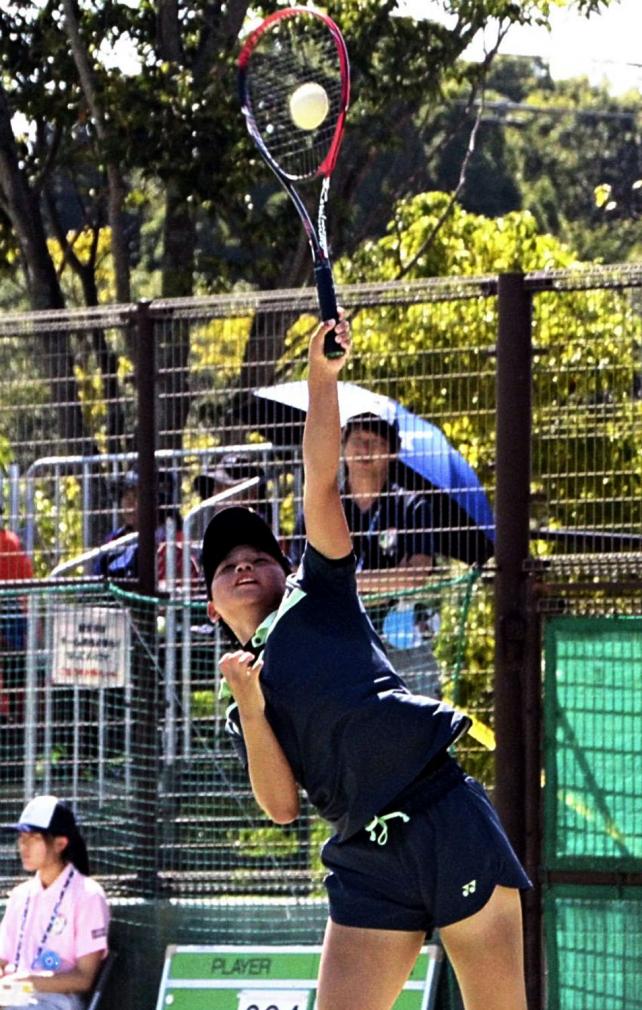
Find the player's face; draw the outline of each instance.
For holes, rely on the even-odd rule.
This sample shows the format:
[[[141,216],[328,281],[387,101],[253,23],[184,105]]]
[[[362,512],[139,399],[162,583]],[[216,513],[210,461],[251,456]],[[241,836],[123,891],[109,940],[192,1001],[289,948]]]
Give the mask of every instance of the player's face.
[[[28,872],[34,872],[55,866],[62,862],[60,853],[68,841],[64,838],[46,836],[39,832],[20,832],[18,836],[18,848],[23,867]]]
[[[123,524],[131,527],[136,530],[138,526],[138,491],[134,488],[128,488],[123,491],[121,498],[121,515]]]
[[[239,545],[231,550],[218,566],[215,571],[211,586],[210,617],[220,616],[225,622],[233,625],[236,615],[249,607],[264,611],[266,615],[276,608],[282,597],[285,587],[285,574],[280,564],[269,554],[249,545]]]
[[[365,478],[367,474],[374,480],[379,481],[382,487],[387,477],[391,455],[388,441],[377,433],[363,428],[356,428],[351,430],[344,444],[344,456],[349,476]]]

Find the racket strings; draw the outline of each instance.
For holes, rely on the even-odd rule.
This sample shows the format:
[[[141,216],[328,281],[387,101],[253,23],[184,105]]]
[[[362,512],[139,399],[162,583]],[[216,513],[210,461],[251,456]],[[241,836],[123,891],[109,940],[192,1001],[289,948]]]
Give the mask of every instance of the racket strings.
[[[271,157],[285,174],[294,179],[313,178],[328,154],[343,107],[343,96],[340,65],[336,45],[330,31],[317,18],[297,17],[279,22],[259,40],[248,67],[247,93],[249,109],[262,142]],[[291,96],[305,83],[320,85],[328,97],[328,110],[322,122],[313,129],[301,129],[293,120],[290,105]]]

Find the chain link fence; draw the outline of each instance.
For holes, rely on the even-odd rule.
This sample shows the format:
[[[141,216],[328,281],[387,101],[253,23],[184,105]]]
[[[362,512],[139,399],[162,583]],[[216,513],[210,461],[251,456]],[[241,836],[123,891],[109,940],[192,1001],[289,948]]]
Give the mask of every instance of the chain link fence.
[[[296,554],[300,537],[302,412],[297,398],[315,313],[314,293],[299,290],[6,317],[0,320],[0,459],[6,558],[23,557],[30,570],[5,565],[1,592],[0,788],[9,819],[33,792],[51,790],[73,802],[86,832],[97,875],[107,888],[131,966],[121,984],[132,1000],[151,999],[160,948],[167,942],[319,940],[325,919],[319,847],[325,830],[311,810],[286,828],[270,825],[257,809],[224,732],[216,659],[225,644],[207,618],[198,569],[200,536],[211,511],[226,501],[243,500],[264,514],[286,550]],[[352,390],[352,411],[402,409],[411,459],[398,460],[391,478],[429,501],[432,566],[420,585],[401,586],[385,568],[366,590],[366,604],[410,687],[437,693],[470,713],[476,722],[457,757],[492,790],[495,784],[494,746],[519,798],[508,803],[501,775],[497,779],[499,808],[526,807],[513,833],[537,885],[527,918],[532,974],[544,906],[549,1008],[628,1008],[639,977],[632,958],[622,961],[624,1002],[590,1003],[585,991],[601,994],[602,961],[582,965],[589,990],[576,986],[586,912],[623,881],[576,878],[578,871],[622,873],[637,902],[640,868],[637,834],[626,869],[604,862],[597,838],[616,854],[636,808],[628,787],[618,786],[617,813],[605,814],[581,776],[585,754],[602,791],[614,788],[622,768],[605,757],[599,730],[639,704],[639,665],[617,666],[610,638],[595,656],[579,651],[573,673],[611,663],[612,679],[579,688],[568,709],[545,683],[548,708],[541,711],[541,653],[561,618],[631,618],[634,640],[640,613],[639,562],[642,531],[640,268],[607,268],[518,277],[520,295],[532,314],[513,339],[520,312],[507,311],[496,277],[352,286],[341,293],[353,326],[354,354],[342,377]],[[562,710],[574,725],[578,705],[584,721],[572,761],[559,721]],[[5,842],[0,867],[4,890],[21,876],[15,851]],[[523,341],[525,370],[502,362],[501,330],[514,347]],[[497,391],[501,369],[514,401],[509,410]],[[495,711],[498,685],[516,693]],[[531,670],[531,695],[520,693],[523,669]],[[544,819],[539,820],[542,769],[546,772]],[[505,761],[507,743],[526,763]],[[540,752],[539,718],[546,724],[544,753]],[[140,945],[158,955],[146,967]],[[512,569],[516,588],[501,592]],[[623,675],[632,694],[620,694]]]

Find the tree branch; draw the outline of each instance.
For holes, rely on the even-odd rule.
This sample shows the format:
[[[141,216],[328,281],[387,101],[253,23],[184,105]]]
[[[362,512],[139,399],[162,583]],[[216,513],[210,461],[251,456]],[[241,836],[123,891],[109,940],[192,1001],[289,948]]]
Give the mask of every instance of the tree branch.
[[[485,108],[484,91],[483,86],[480,92],[481,96],[469,137],[465,154],[463,158],[457,183],[446,206],[426,238],[415,254],[398,272],[396,279],[401,279],[408,274],[431,246],[444,223],[448,218],[465,184],[468,167],[474,152],[478,130]],[[480,80],[484,80],[490,66],[497,53],[509,26],[508,24],[504,27],[500,24],[494,45],[484,58]]]
[[[131,300],[130,272],[128,246],[124,229],[123,210],[126,193],[126,188],[118,165],[107,156],[106,161],[106,171],[108,186],[108,217],[111,230],[112,251],[114,262],[117,301],[128,304]],[[64,26],[69,40],[74,61],[99,141],[107,148],[110,137],[99,98],[86,47],[81,35],[75,9],[74,0],[62,0],[64,15]]]

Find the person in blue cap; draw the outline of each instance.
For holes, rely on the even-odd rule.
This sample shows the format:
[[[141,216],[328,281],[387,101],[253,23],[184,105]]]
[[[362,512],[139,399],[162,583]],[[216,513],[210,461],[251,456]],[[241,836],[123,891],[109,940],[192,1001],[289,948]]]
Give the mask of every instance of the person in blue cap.
[[[220,511],[206,528],[202,556],[211,620],[224,622],[240,646],[221,657],[220,666],[230,697],[228,728],[247,767],[254,797],[275,823],[289,823],[298,817],[300,788],[335,831],[322,850],[329,902],[329,919],[323,945],[316,1010],[390,1010],[403,986],[423,943],[436,927],[458,978],[466,1010],[526,1010],[520,891],[531,886],[482,787],[449,756],[449,749],[471,726],[468,717],[434,698],[411,694],[392,666],[357,594],[355,559],[337,480],[341,442],[336,380],[347,357],[326,359],[322,341],[332,322],[320,325],[311,341],[309,356],[309,403],[303,440],[304,498],[307,545],[295,576],[271,531],[257,514],[238,506]],[[350,344],[348,325],[340,321],[336,337],[347,352]]]

